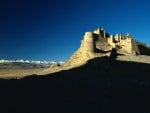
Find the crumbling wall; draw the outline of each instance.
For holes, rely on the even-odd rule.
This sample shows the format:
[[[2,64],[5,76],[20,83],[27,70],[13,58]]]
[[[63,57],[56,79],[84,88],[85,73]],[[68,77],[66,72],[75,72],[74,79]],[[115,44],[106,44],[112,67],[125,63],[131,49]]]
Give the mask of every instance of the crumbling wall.
[[[130,54],[139,54],[139,51],[136,44],[135,45],[133,38],[132,40],[131,35],[130,37],[128,33],[127,35],[124,39],[123,36],[120,34],[116,34],[115,36],[111,35],[108,39],[108,43],[114,48],[119,47],[116,49],[120,49],[120,50]]]
[[[123,40],[117,44],[120,46],[121,46],[121,48],[125,50],[127,52],[131,54],[133,53],[132,43],[132,39],[130,38],[126,38],[128,39]]]
[[[71,57],[65,64],[66,65],[77,65],[86,63],[89,60],[93,58],[105,56],[110,56],[111,51],[113,48],[118,49],[118,53],[126,55],[134,54],[135,55],[140,54],[139,48],[137,43],[136,42],[129,34],[125,35],[117,34],[114,36],[109,34],[102,29],[104,28],[99,28],[91,32],[85,32],[85,34],[83,40],[81,41],[81,45],[80,47]],[[144,54],[150,51],[149,50],[149,49],[148,48]],[[143,50],[143,46],[139,46],[141,47],[141,50]],[[145,51],[145,48],[144,49]]]
[[[111,34],[110,38],[107,38],[107,42],[113,47],[111,48],[115,48],[115,43],[112,41],[114,40],[112,35]]]
[[[93,34],[92,32],[86,32],[84,36],[84,38],[82,42],[82,46],[86,52],[91,52],[92,54],[95,50],[94,51],[95,47],[95,44]]]

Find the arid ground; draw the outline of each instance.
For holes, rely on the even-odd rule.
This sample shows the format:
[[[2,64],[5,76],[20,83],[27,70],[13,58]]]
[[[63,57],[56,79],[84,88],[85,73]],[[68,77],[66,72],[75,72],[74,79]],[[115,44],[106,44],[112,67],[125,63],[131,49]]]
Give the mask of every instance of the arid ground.
[[[72,68],[74,67],[68,66],[57,66],[59,67],[43,68],[27,68],[29,69],[23,68],[12,68],[0,69],[0,78],[20,78],[31,75],[35,75],[35,74],[39,75],[43,75],[57,72],[64,70],[67,70]],[[150,64],[150,56],[146,56],[142,55],[140,56],[136,56],[130,55],[132,56],[118,56],[116,59],[119,61],[125,61],[141,63],[145,63]],[[78,66],[74,66],[76,67],[80,67],[82,65],[76,65]]]
[[[99,58],[91,59],[85,64],[79,67],[74,68],[60,71],[56,73],[47,74],[46,76],[40,76],[34,75],[25,77],[21,79],[0,79],[0,98],[1,96],[0,105],[0,112],[5,113],[67,113],[113,113],[149,113],[150,91],[150,64],[146,63],[141,63],[129,61],[122,61],[116,60],[112,58],[106,57],[101,57]]]

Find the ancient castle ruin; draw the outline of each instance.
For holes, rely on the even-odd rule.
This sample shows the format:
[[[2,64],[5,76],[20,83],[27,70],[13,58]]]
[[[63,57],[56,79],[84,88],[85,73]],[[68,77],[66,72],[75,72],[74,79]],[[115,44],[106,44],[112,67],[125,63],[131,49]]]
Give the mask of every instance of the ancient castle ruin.
[[[90,59],[97,57],[107,56],[109,57],[111,55],[112,49],[116,49],[119,54],[126,55],[139,55],[141,54],[140,47],[137,43],[137,41],[128,33],[125,35],[119,34],[113,35],[109,35],[103,28],[99,28],[91,32],[85,32],[85,34],[83,38],[83,40],[81,40],[81,45],[80,47],[73,55],[68,61],[67,64],[71,65],[82,64],[89,60]],[[150,54],[150,49],[148,49],[148,50],[144,49],[141,51],[146,50],[146,52],[147,53],[149,52]],[[146,47],[142,45],[142,46],[146,48]]]
[[[99,28],[97,29],[92,32],[86,32],[84,36],[84,39],[82,41],[82,46],[84,46],[87,51],[89,51],[93,52],[91,51],[95,52],[93,51],[97,48],[96,45],[96,41],[99,41],[100,39],[100,41],[108,43],[112,48],[114,48],[124,50],[124,52],[131,54],[140,54],[137,47],[136,46],[136,45],[133,38],[132,38],[128,32],[126,35],[119,34],[113,35],[109,35],[103,28]]]

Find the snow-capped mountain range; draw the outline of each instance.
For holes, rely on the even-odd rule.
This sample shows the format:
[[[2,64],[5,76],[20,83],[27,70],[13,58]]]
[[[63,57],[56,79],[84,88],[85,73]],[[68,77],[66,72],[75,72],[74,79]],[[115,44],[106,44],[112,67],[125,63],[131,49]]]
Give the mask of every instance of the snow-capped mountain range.
[[[7,60],[1,59],[0,62],[1,64],[6,63],[24,63],[37,64],[61,64],[65,63],[61,61],[61,62],[47,61],[40,61],[26,60],[21,60],[23,59],[19,60]]]

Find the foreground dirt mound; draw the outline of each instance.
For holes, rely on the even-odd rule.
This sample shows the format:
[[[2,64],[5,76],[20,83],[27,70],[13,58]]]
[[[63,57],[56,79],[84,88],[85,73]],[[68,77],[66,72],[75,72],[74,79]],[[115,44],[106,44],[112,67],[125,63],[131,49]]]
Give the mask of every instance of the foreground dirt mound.
[[[119,61],[115,60],[115,54],[110,57],[105,57],[97,58],[90,60],[84,65],[72,69],[50,74],[46,76],[29,76],[22,79],[0,80],[0,87],[1,91],[0,95],[1,99],[0,108],[0,112],[5,113],[34,113],[32,112],[41,113],[41,112],[48,113],[59,113],[57,112],[66,113],[74,113],[81,112],[98,113],[102,112],[109,113],[135,112],[138,113],[149,112],[150,90],[150,64],[125,61]]]

